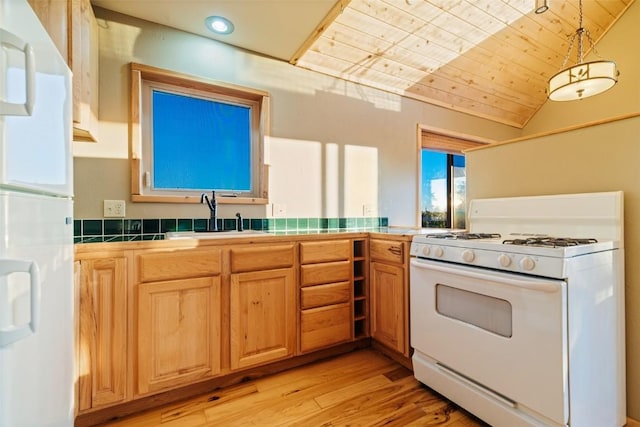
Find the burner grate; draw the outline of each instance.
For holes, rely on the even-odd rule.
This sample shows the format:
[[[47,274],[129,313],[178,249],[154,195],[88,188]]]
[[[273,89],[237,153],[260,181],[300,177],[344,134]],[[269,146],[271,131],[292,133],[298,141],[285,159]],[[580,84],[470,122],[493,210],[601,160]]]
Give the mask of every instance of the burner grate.
[[[565,238],[543,237],[531,237],[531,238],[503,240],[503,244],[519,245],[526,246],[560,247],[566,247],[597,243],[597,240],[592,238]]]

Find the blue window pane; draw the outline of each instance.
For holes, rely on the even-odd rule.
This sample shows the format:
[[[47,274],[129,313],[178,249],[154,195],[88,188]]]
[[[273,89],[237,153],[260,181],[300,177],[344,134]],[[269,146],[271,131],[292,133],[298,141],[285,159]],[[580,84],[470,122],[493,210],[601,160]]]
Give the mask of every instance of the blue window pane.
[[[249,107],[230,104],[171,93],[153,90],[152,102],[153,106],[153,185],[155,189],[182,190],[208,190],[251,191],[251,111]]]
[[[447,177],[447,154],[428,150],[422,150],[422,209],[432,211],[442,211],[446,210],[447,187],[446,183]]]
[[[422,200],[421,205],[422,227],[444,227],[465,228],[465,193],[466,189],[465,156],[457,155],[423,149],[421,153],[422,168],[421,187]]]

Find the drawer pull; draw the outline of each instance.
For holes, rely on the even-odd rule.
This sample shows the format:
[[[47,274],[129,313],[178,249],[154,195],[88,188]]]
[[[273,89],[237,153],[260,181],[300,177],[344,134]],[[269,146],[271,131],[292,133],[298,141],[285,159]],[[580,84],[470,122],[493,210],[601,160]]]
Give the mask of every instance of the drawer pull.
[[[400,247],[394,246],[392,246],[388,248],[388,251],[395,255],[401,255],[402,253],[402,251]]]

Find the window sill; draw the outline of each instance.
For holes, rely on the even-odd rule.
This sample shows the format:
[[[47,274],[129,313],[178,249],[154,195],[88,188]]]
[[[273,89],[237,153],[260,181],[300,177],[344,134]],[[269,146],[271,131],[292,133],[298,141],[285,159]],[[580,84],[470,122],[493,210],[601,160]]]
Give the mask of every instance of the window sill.
[[[197,204],[201,203],[199,196],[165,196],[143,195],[134,195],[131,196],[131,202],[162,203],[192,203]],[[216,198],[217,204],[258,205],[264,205],[268,204],[268,199],[264,198],[240,197],[221,196]]]

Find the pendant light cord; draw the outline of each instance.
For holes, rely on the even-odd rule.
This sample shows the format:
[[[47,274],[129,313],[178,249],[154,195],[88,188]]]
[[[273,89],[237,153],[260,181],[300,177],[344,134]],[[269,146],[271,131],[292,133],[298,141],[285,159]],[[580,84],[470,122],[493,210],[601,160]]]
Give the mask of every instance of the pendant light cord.
[[[569,60],[576,38],[578,39],[577,64],[582,64],[584,60],[584,48],[583,37],[586,35],[591,51],[599,57],[593,40],[588,29],[583,28],[583,4],[582,0],[579,0],[579,27],[573,35],[571,36],[568,50],[566,55],[562,63],[561,68],[564,68]]]
[[[583,7],[582,0],[579,0],[579,28],[577,29],[578,41],[578,62],[580,65],[583,61],[583,35],[585,31],[583,25]]]

